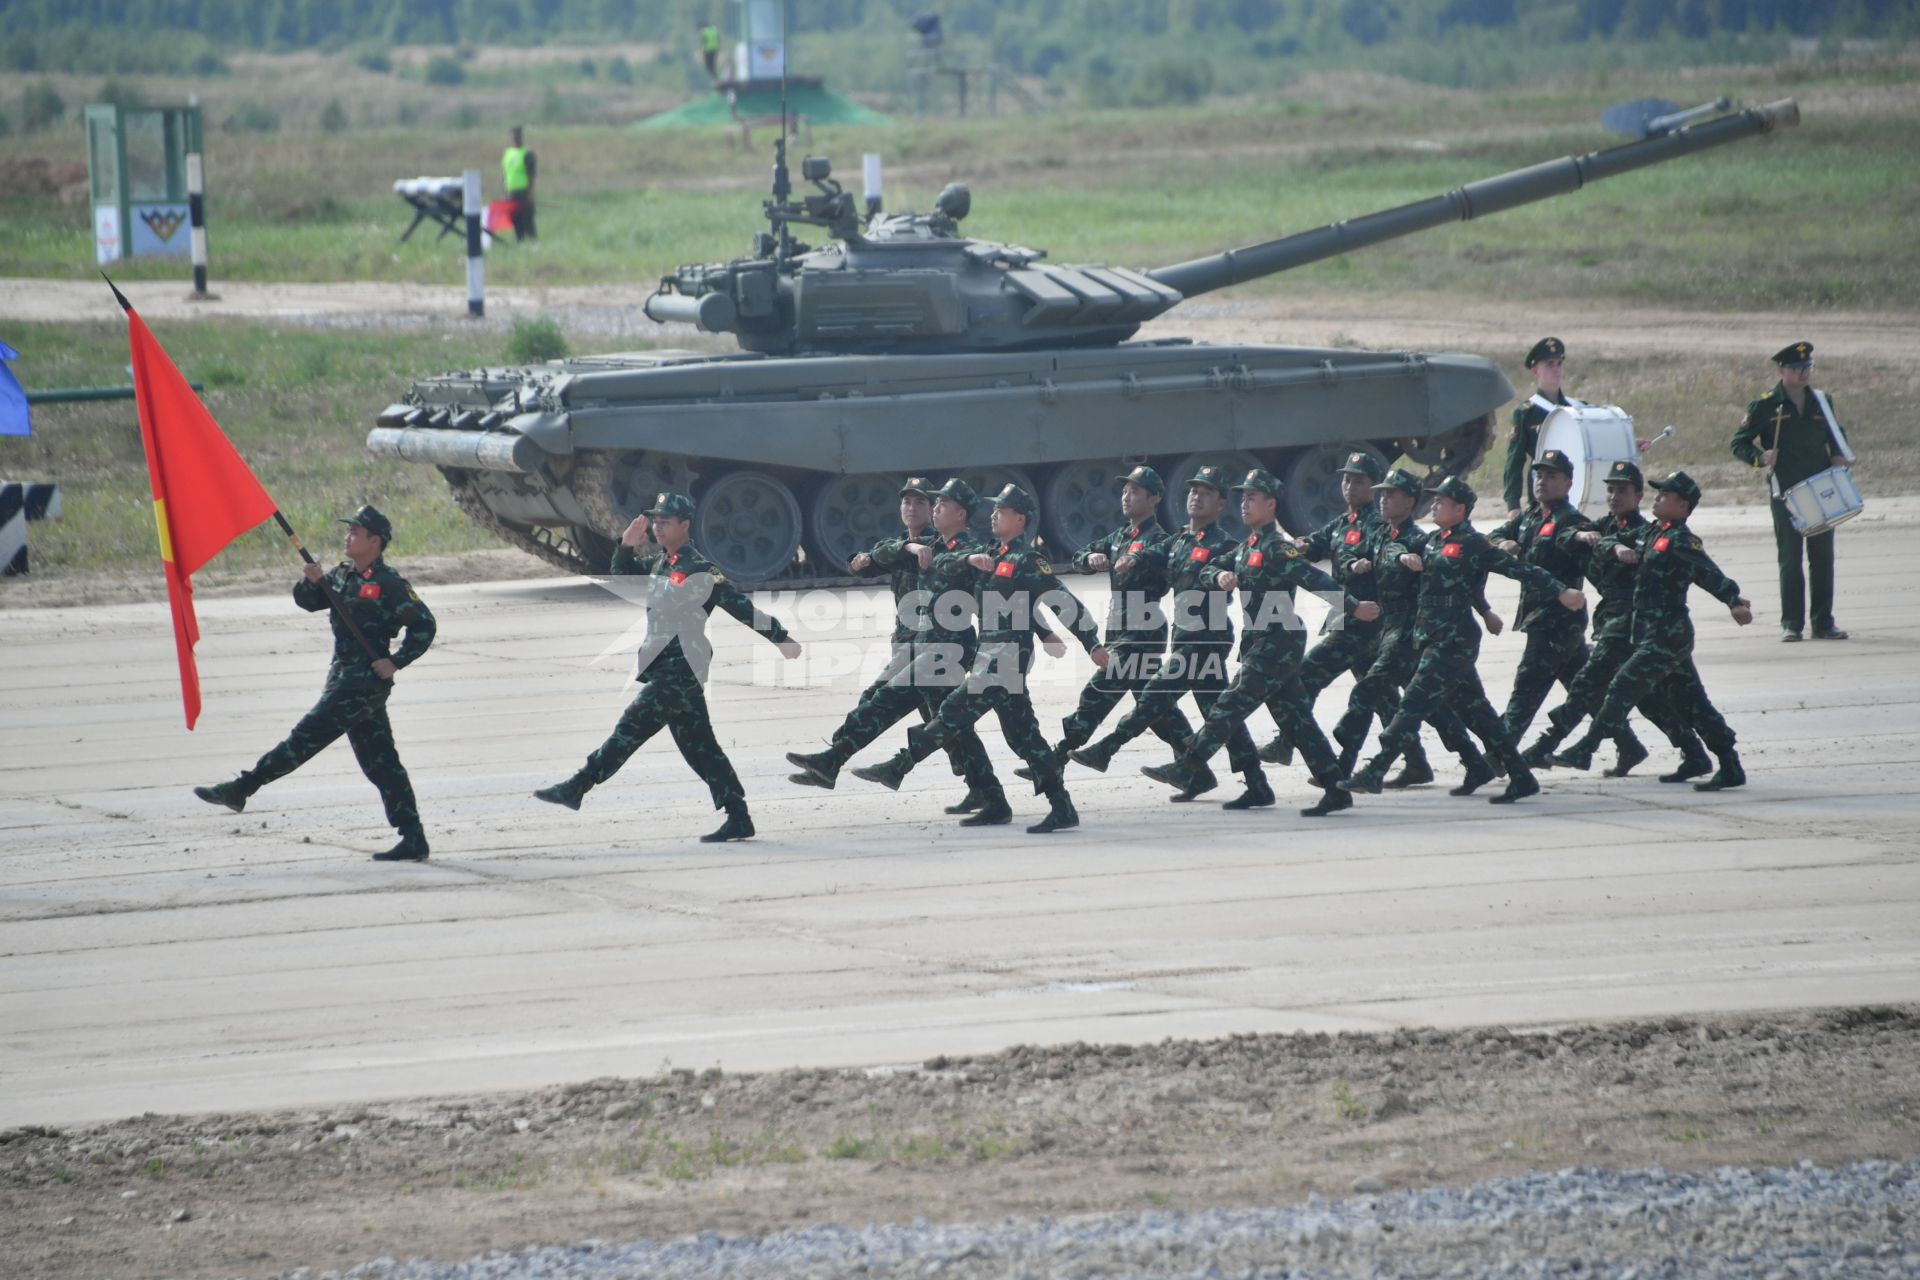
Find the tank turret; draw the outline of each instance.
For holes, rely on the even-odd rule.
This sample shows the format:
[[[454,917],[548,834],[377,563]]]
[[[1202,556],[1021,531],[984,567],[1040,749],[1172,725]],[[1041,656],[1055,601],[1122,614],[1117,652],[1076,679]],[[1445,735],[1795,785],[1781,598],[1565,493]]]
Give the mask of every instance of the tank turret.
[[[1051,265],[1042,251],[965,236],[971,193],[950,185],[928,213],[861,213],[822,157],[805,158],[796,195],[780,141],[762,230],[746,258],[678,268],[645,303],[649,317],[736,336],[739,353],[664,351],[576,358],[537,367],[470,370],[423,379],[380,414],[367,443],[376,456],[438,466],[464,511],[501,538],[575,572],[603,571],[620,531],[666,487],[693,492],[695,542],[736,581],[836,580],[850,556],[889,531],[902,474],[960,475],[983,493],[1011,480],[1039,496],[1045,545],[1064,556],[1119,520],[1112,478],[1145,459],[1174,485],[1201,465],[1269,468],[1286,483],[1280,519],[1298,533],[1341,510],[1336,467],[1356,449],[1424,471],[1430,480],[1471,472],[1488,448],[1494,414],[1514,388],[1491,360],[1468,355],[1131,340],[1141,325],[1189,298],[1403,235],[1571,192],[1591,182],[1798,122],[1791,100],[1702,120],[1719,106],[1650,117],[1638,141],[1485,179],[1423,201],[1174,265],[1149,268]],[[826,234],[818,249],[796,238],[807,227]]]

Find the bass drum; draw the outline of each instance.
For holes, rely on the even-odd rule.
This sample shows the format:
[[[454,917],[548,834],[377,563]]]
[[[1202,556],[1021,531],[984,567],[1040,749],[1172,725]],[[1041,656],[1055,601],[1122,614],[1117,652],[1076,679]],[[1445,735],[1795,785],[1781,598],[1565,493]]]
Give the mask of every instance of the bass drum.
[[[1561,450],[1572,462],[1574,471],[1569,500],[1586,516],[1595,519],[1605,514],[1607,507],[1605,475],[1616,460],[1637,463],[1639,455],[1631,416],[1617,406],[1573,405],[1557,407],[1547,418],[1540,429],[1536,459],[1549,450]]]

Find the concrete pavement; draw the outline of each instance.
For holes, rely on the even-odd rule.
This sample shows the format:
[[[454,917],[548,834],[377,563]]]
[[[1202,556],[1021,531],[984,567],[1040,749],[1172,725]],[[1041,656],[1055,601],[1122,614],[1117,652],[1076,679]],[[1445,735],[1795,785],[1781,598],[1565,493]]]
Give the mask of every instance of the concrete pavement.
[[[429,864],[388,866],[365,859],[392,839],[343,742],[233,815],[194,800],[189,787],[230,776],[278,739],[313,699],[325,664],[325,623],[278,596],[200,602],[205,715],[184,733],[165,605],[0,611],[6,770],[0,772],[0,1124],[85,1122],[149,1111],[236,1109],[526,1086],[661,1068],[882,1064],[1024,1043],[1432,1024],[1534,1024],[1669,1012],[1920,999],[1920,576],[1913,567],[1920,500],[1879,500],[1839,535],[1844,644],[1781,646],[1764,510],[1706,511],[1698,523],[1711,551],[1757,602],[1760,621],[1741,632],[1703,592],[1693,596],[1707,687],[1741,735],[1751,786],[1714,796],[1656,783],[1666,748],[1629,780],[1548,773],[1546,795],[1506,810],[1425,787],[1316,823],[1294,815],[1314,795],[1300,770],[1271,770],[1283,804],[1252,816],[1173,805],[1135,770],[1164,753],[1146,738],[1104,775],[1070,773],[1083,828],[1057,837],[961,829],[938,811],[960,788],[937,758],[895,795],[847,776],[833,794],[789,786],[782,752],[817,745],[850,706],[879,603],[869,591],[771,601],[788,623],[806,613],[807,665],[785,671],[770,645],[717,615],[713,714],[752,801],[759,839],[718,848],[693,841],[719,819],[663,734],[575,815],[528,797],[579,764],[625,705],[632,644],[594,663],[634,620],[631,608],[590,583],[547,579],[433,589],[441,640],[402,680],[391,708],[435,846]],[[1043,667],[1042,716],[1051,735],[1089,666],[1079,656]],[[1521,643],[1512,633],[1486,644],[1486,686],[1502,702]],[[1006,779],[1014,762],[989,719],[983,733]],[[1495,581],[1494,603],[1511,620],[1513,585]],[[1323,723],[1345,697],[1344,679],[1321,700]],[[1043,801],[1015,796],[1021,823],[1039,817]]]

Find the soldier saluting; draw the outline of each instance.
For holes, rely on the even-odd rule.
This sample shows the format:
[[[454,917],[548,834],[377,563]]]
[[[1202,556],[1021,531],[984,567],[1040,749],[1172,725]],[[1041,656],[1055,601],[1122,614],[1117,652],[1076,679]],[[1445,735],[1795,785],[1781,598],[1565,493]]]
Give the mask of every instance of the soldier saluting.
[[[694,501],[682,492],[661,492],[654,505],[629,525],[612,560],[611,574],[647,576],[647,637],[638,657],[639,690],[605,742],[567,780],[534,792],[536,798],[576,810],[589,789],[612,778],[637,749],[664,727],[670,731],[683,758],[708,785],[715,809],[725,809],[726,823],[699,839],[711,843],[749,838],[755,834],[740,781],[714,734],[702,687],[712,655],[705,631],[707,619],[716,606],[776,644],[786,658],[799,657],[800,647],[778,620],[758,613],[749,598],[689,543]]]
[[[1782,642],[1800,642],[1807,615],[1809,584],[1811,591],[1812,634],[1815,639],[1844,640],[1848,634],[1836,625],[1833,614],[1834,578],[1834,531],[1803,537],[1793,526],[1783,498],[1788,489],[1822,471],[1851,464],[1836,422],[1828,416],[1832,400],[1812,387],[1813,345],[1801,340],[1782,349],[1773,356],[1780,380],[1768,395],[1752,402],[1731,439],[1731,453],[1741,461],[1770,471],[1771,510],[1779,569]]]
[[[383,560],[393,534],[388,518],[369,505],[345,519],[344,562],[329,571],[310,561],[293,589],[294,602],[309,613],[330,608],[329,589],[345,606],[330,613],[335,649],[320,699],[281,743],[233,781],[194,789],[197,797],[239,812],[259,788],[295,770],[344,733],[365,776],[378,787],[389,822],[400,832],[400,842],[372,858],[383,861],[425,860],[430,855],[409,778],[398,755],[386,708],[395,675],[428,651],[436,632],[435,618],[406,581]],[[388,653],[392,642],[403,630],[406,636],[397,652]]]

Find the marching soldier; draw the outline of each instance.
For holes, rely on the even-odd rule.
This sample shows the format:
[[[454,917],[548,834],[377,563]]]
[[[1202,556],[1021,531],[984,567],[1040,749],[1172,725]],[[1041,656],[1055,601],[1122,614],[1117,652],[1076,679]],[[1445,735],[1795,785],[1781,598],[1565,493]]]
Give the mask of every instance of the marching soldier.
[[[1751,402],[1731,441],[1731,452],[1741,461],[1770,471],[1771,510],[1779,569],[1782,642],[1799,642],[1807,616],[1807,593],[1811,579],[1812,634],[1815,639],[1844,640],[1848,634],[1836,625],[1833,614],[1834,574],[1834,531],[1804,537],[1794,529],[1783,498],[1788,489],[1822,471],[1851,464],[1836,422],[1828,416],[1832,400],[1812,388],[1813,345],[1802,340],[1780,350],[1773,357],[1780,379],[1767,397]]]
[[[1393,719],[1381,735],[1379,753],[1360,772],[1338,784],[1348,791],[1380,792],[1386,770],[1440,707],[1450,707],[1508,770],[1508,786],[1492,803],[1511,803],[1540,789],[1486,698],[1475,665],[1482,633],[1472,617],[1480,579],[1490,571],[1554,594],[1568,611],[1584,608],[1584,596],[1536,565],[1504,555],[1467,522],[1477,495],[1458,477],[1445,479],[1433,489],[1432,518],[1436,527],[1421,555],[1403,556],[1403,566],[1422,575],[1415,638],[1421,649],[1418,666]],[[1460,795],[1492,779],[1469,774]]]
[[[1068,626],[1099,668],[1107,667],[1110,655],[1100,646],[1098,628],[1081,602],[1054,577],[1050,562],[1027,541],[1026,530],[1038,511],[1033,498],[1011,482],[994,498],[992,528],[999,545],[984,551],[957,547],[932,551],[930,567],[945,576],[965,565],[973,570],[980,627],[979,647],[964,683],[947,694],[934,721],[908,730],[908,746],[883,763],[855,768],[854,775],[896,790],[912,768],[992,709],[1009,744],[1033,770],[1034,786],[1049,798],[1050,812],[1040,823],[1027,827],[1028,833],[1045,834],[1078,826],[1078,816],[1061,778],[1061,769],[1040,729],[1026,684],[1036,637],[1037,606],[1045,604]]]
[[[1566,699],[1548,713],[1549,726],[1522,755],[1532,768],[1552,768],[1552,751],[1586,718],[1597,711],[1613,677],[1632,651],[1632,602],[1637,566],[1622,562],[1615,554],[1616,546],[1636,547],[1651,524],[1639,509],[1645,489],[1641,470],[1631,462],[1615,461],[1606,478],[1610,515],[1596,526],[1580,531],[1575,538],[1589,549],[1585,575],[1602,596],[1592,615],[1592,643],[1588,659],[1566,690]],[[1679,783],[1712,771],[1713,765],[1697,735],[1682,723],[1657,695],[1639,704],[1639,710],[1656,724],[1683,753],[1677,770],[1660,776],[1662,782]],[[1616,737],[1617,763],[1603,772],[1609,777],[1622,777],[1648,756],[1645,748],[1629,728]]]
[[[1524,501],[1532,501],[1534,476],[1531,467],[1538,445],[1539,428],[1556,407],[1581,403],[1566,396],[1562,389],[1565,351],[1564,343],[1556,337],[1545,337],[1536,342],[1526,355],[1525,363],[1536,384],[1536,391],[1512,411],[1512,426],[1503,473],[1503,487],[1508,519],[1515,520],[1523,514],[1523,485],[1525,486]]]
[[[1333,737],[1355,752],[1365,741],[1370,724],[1377,714],[1383,728],[1389,725],[1417,668],[1419,652],[1415,637],[1421,576],[1409,568],[1404,557],[1422,555],[1427,540],[1412,518],[1422,489],[1420,479],[1400,467],[1387,474],[1378,487],[1380,518],[1364,548],[1365,554],[1350,565],[1353,575],[1370,579],[1382,609],[1373,661],[1356,681],[1349,698],[1349,706],[1334,730]],[[1494,773],[1456,715],[1445,705],[1437,707],[1431,721],[1443,743],[1460,757],[1469,778],[1490,779]],[[1435,776],[1415,734],[1401,772],[1382,781],[1383,789],[1401,789],[1433,781]],[[1475,606],[1497,634],[1499,620],[1479,602]],[[1470,795],[1480,781],[1454,789],[1453,794]]]
[[[1527,638],[1502,722],[1506,737],[1520,742],[1555,682],[1568,687],[1590,656],[1586,642],[1587,612],[1584,604],[1572,612],[1559,607],[1554,593],[1532,583],[1523,585],[1516,626]],[[1521,517],[1510,519],[1487,535],[1497,548],[1546,570],[1556,582],[1579,583],[1585,573],[1590,548],[1578,536],[1593,525],[1568,499],[1574,472],[1572,461],[1561,450],[1546,450],[1531,469],[1535,498]]]
[[[1298,620],[1292,606],[1296,587],[1332,593],[1341,599],[1344,612],[1366,623],[1378,619],[1380,605],[1348,596],[1335,580],[1309,563],[1277,524],[1277,502],[1283,486],[1266,468],[1254,468],[1233,489],[1241,498],[1241,516],[1250,533],[1228,560],[1200,576],[1210,589],[1242,592],[1243,626],[1239,669],[1209,711],[1205,723],[1169,765],[1143,767],[1144,775],[1183,791],[1199,792],[1199,772],[1255,708],[1265,703],[1279,718],[1282,730],[1301,753],[1323,795],[1317,804],[1301,811],[1302,816],[1320,817],[1352,806],[1352,797],[1336,789],[1338,764],[1329,744],[1312,717],[1311,707],[1300,685],[1300,646],[1288,634]]]
[[[955,678],[915,683],[915,661],[924,653],[953,648],[951,672],[963,671],[971,659],[975,636],[970,623],[963,635],[933,628],[929,608],[942,589],[911,548],[935,545],[944,539],[966,539],[968,547],[977,549],[966,523],[975,499],[970,488],[957,481],[938,491],[923,477],[910,477],[899,492],[902,532],[851,558],[848,569],[857,576],[889,575],[896,616],[889,664],[834,733],[826,750],[814,754],[788,753],[787,760],[802,770],[788,778],[796,784],[832,789],[845,762],[916,708],[924,721],[930,721]],[[956,773],[967,779],[968,795],[947,812],[975,814],[962,825],[994,825],[1010,821],[1012,814],[981,741],[970,727],[955,735],[946,748]],[[942,494],[948,508],[940,516],[941,530],[929,537],[936,493]]]
[[[1111,591],[1104,646],[1114,659],[1085,684],[1077,708],[1062,720],[1062,738],[1055,748],[1055,765],[1062,765],[1072,751],[1086,744],[1112,709],[1130,691],[1138,695],[1155,673],[1150,668],[1166,654],[1169,629],[1163,602],[1169,590],[1168,559],[1157,553],[1170,538],[1157,513],[1164,494],[1163,480],[1150,466],[1139,465],[1120,478],[1122,513],[1128,523],[1082,548],[1071,560],[1075,571],[1086,573],[1107,572]],[[1174,701],[1160,700],[1152,731],[1177,750],[1192,730]]]
[[[309,613],[330,608],[329,592],[345,606],[330,613],[335,648],[320,699],[281,743],[233,781],[194,789],[197,797],[239,812],[259,788],[294,770],[345,733],[364,775],[379,789],[388,821],[402,837],[392,848],[372,856],[377,861],[421,861],[430,855],[409,777],[398,755],[386,707],[396,674],[427,652],[437,631],[434,617],[405,580],[383,560],[392,537],[390,520],[372,506],[364,506],[344,521],[346,561],[328,571],[309,561],[293,590],[294,603]],[[402,630],[406,634],[397,653],[388,650]]]
[[[1696,482],[1678,470],[1652,486],[1659,491],[1652,508],[1657,525],[1643,533],[1637,546],[1618,545],[1613,552],[1622,563],[1639,566],[1634,580],[1632,651],[1610,682],[1603,704],[1583,737],[1554,756],[1554,763],[1580,769],[1590,768],[1592,753],[1601,741],[1620,732],[1631,709],[1658,690],[1681,717],[1693,727],[1718,759],[1718,770],[1707,780],[1694,784],[1696,791],[1714,791],[1741,786],[1747,780],[1735,750],[1735,734],[1707,698],[1692,659],[1694,631],[1687,605],[1687,588],[1697,584],[1727,605],[1736,623],[1745,626],[1753,620],[1750,605],[1705,552],[1702,540],[1685,525],[1702,494]]]
[[[1133,706],[1109,734],[1091,745],[1071,752],[1072,760],[1103,773],[1120,747],[1162,722],[1167,709],[1190,691],[1203,717],[1209,715],[1229,682],[1226,669],[1234,638],[1226,593],[1209,589],[1202,579],[1217,565],[1230,559],[1237,544],[1216,523],[1226,504],[1226,476],[1218,466],[1202,466],[1187,483],[1188,524],[1168,540],[1134,553],[1148,570],[1165,574],[1172,593],[1173,648],[1170,661],[1142,690]],[[1240,796],[1224,803],[1223,809],[1242,810],[1273,805],[1275,798],[1262,770],[1245,722],[1234,725],[1225,743],[1232,769],[1242,775],[1246,787]],[[1175,794],[1174,801],[1188,801],[1217,785],[1210,769],[1201,766],[1194,790]]]
[[[740,781],[713,732],[702,686],[712,654],[705,630],[709,614],[717,607],[764,636],[789,659],[799,656],[800,646],[777,619],[758,614],[750,600],[689,542],[694,500],[679,492],[661,492],[654,505],[629,525],[613,558],[611,574],[648,576],[647,639],[639,654],[640,689],[606,741],[566,780],[534,792],[536,798],[577,811],[589,789],[612,778],[637,749],[664,727],[669,730],[683,758],[708,786],[715,808],[727,812],[723,826],[699,838],[706,843],[746,839],[755,834]]]

